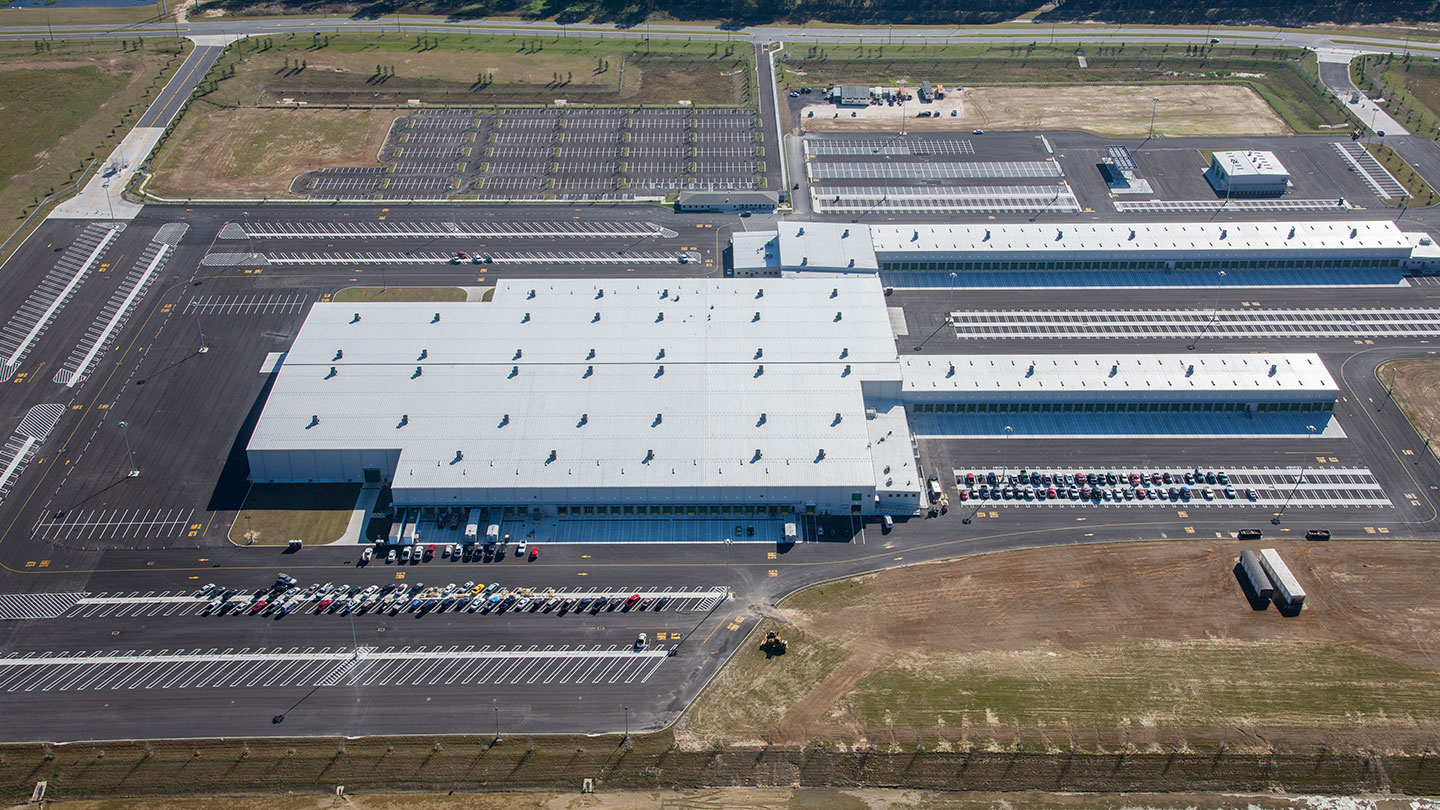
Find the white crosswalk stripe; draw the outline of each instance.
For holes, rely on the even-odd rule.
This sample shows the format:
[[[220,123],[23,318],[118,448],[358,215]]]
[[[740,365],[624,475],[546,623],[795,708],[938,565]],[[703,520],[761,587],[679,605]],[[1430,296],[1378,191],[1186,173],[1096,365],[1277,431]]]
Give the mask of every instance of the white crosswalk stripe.
[[[37,593],[33,594],[0,594],[0,620],[21,620],[58,618],[72,609],[85,594],[81,593]]]

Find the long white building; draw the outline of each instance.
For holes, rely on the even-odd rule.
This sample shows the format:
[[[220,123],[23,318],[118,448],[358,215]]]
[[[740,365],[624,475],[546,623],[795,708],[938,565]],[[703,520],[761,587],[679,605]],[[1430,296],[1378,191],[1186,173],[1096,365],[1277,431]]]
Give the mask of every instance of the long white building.
[[[965,273],[1001,271],[1085,272],[1090,271],[1149,271],[1157,274],[1196,271],[1212,276],[1218,270],[1302,271],[1307,270],[1409,271],[1435,267],[1440,254],[1428,234],[1403,232],[1390,220],[1294,222],[1189,222],[1121,224],[1103,223],[854,224],[788,221],[779,223],[776,231],[738,235],[733,267],[737,277],[813,273],[854,274],[901,271],[929,271]]]
[[[248,445],[250,476],[255,483],[387,482],[399,507],[485,506],[525,515],[750,515],[906,513],[921,509],[923,480],[915,459],[912,419],[925,420],[931,435],[983,435],[988,413],[1076,414],[1104,429],[1108,421],[1085,414],[1217,412],[1242,415],[1261,433],[1271,416],[1314,411],[1314,423],[1325,424],[1339,391],[1315,354],[899,355],[881,284],[874,276],[730,280],[689,279],[500,281],[490,303],[316,304],[284,359]]]
[[[501,281],[491,302],[435,304],[317,304],[285,360],[248,446],[252,480],[259,482],[390,481],[396,504],[518,506],[546,511],[601,504],[669,511],[674,505],[840,513],[918,509],[921,487],[900,395],[899,359],[878,280],[856,278],[741,282],[703,280]]]

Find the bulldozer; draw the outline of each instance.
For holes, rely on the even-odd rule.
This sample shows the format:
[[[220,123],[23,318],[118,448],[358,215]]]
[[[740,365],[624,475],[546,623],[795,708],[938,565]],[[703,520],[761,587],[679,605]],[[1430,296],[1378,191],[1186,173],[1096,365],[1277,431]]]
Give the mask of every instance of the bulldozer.
[[[773,630],[766,632],[765,641],[760,645],[760,649],[765,653],[767,657],[773,657],[786,654],[788,647],[788,643]]]

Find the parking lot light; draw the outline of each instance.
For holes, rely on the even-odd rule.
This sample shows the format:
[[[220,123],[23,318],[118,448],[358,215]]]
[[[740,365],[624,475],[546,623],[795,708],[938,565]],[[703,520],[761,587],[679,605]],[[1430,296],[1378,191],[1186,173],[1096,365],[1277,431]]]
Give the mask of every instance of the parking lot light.
[[[127,476],[131,478],[138,477],[140,473],[134,462],[133,455],[130,444],[128,440],[128,421],[120,421],[119,425],[125,445],[130,468],[129,472]]]
[[[730,563],[730,550],[733,543],[732,539],[727,537],[724,541],[726,552],[726,583],[724,600],[728,600],[731,596]]]
[[[195,321],[199,335],[199,339],[200,345],[196,353],[203,354],[208,353],[208,347],[199,317],[199,306],[198,302],[192,300],[190,307],[194,316]]]
[[[1271,519],[1272,524],[1279,525],[1289,504],[1298,490],[1299,485],[1303,482],[1308,458],[1302,454],[1302,463],[1294,485],[1287,497],[1280,511]],[[1316,431],[1316,425],[1306,425],[1307,437],[1305,453],[1310,453],[1309,445]]]

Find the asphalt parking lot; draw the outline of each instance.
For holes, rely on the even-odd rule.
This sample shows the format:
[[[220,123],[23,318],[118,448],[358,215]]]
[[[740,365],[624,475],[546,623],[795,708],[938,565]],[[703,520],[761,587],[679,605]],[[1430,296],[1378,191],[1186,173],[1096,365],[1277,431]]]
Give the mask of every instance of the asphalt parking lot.
[[[333,167],[303,174],[292,183],[292,191],[314,198],[355,199],[442,199],[450,195],[491,200],[533,200],[610,201],[660,196],[684,190],[746,190],[779,186],[778,159],[773,146],[767,159],[761,121],[754,110],[694,108],[556,108],[538,109],[517,108],[498,111],[460,110],[427,110],[397,119],[380,153],[381,167]]]
[[[1313,219],[1365,216],[1364,211],[1386,209],[1382,197],[1396,197],[1398,184],[1341,131],[1332,136],[1224,138],[1105,138],[1077,132],[873,132],[866,133],[804,132],[804,119],[797,119],[797,133],[791,135],[792,153],[804,168],[793,172],[808,192],[813,214],[855,221],[951,221],[958,215],[985,215],[998,219],[1060,219],[1076,215],[1122,214],[1125,220],[1192,218],[1207,215],[1222,219]],[[1291,190],[1279,198],[1229,199],[1216,193],[1202,176],[1209,163],[1201,150],[1252,149],[1272,151],[1291,174]],[[1108,187],[1099,166],[1128,151],[1138,182],[1128,189]],[[803,106],[790,98],[792,112]]]

